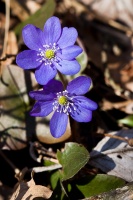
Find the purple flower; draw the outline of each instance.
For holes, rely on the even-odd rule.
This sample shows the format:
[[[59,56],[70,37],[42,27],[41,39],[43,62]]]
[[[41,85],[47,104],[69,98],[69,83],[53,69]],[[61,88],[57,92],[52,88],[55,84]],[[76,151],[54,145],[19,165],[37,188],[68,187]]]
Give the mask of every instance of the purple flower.
[[[63,86],[61,82],[56,80],[52,80],[48,82],[48,84],[43,87],[43,90],[39,91],[34,91],[30,92],[30,97],[34,98],[37,101],[34,106],[31,112],[29,113],[33,116],[44,117],[48,115],[53,111],[54,111],[54,113],[51,119],[50,124],[50,129],[52,136],[57,138],[62,136],[65,133],[68,121],[68,115],[69,115],[75,120],[79,122],[87,122],[91,121],[92,117],[92,110],[98,109],[97,108],[97,104],[91,100],[83,96],[82,95],[88,92],[88,90],[91,84],[91,79],[85,76],[81,76],[71,81],[67,86],[66,90],[63,90]]]
[[[80,66],[76,59],[75,59],[82,51],[82,50],[79,46],[75,45],[74,44],[77,38],[78,34],[75,28],[71,27],[72,28],[64,27],[62,30],[61,25],[59,19],[56,17],[50,17],[46,22],[44,26],[44,30],[43,31],[40,29],[31,24],[26,25],[23,29],[22,33],[23,39],[25,43],[30,50],[26,50],[22,52],[17,55],[16,62],[21,68],[26,69],[35,69],[35,76],[39,84],[43,85],[47,84],[50,80],[54,78],[57,72],[57,70],[66,75],[73,75],[79,72],[80,70]]]

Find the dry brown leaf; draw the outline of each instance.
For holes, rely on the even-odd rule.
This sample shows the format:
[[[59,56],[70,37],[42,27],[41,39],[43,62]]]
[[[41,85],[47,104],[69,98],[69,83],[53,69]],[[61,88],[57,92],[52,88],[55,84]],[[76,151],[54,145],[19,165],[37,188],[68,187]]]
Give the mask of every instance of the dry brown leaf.
[[[15,15],[22,21],[26,20],[30,15],[31,14],[35,13],[41,6],[41,5],[34,1],[33,0],[23,1],[12,0],[11,5],[11,9],[13,14]]]
[[[116,84],[117,86],[118,84],[119,88],[130,91],[131,92],[133,92],[133,62],[132,60],[126,63],[123,63],[119,64],[121,63],[109,64],[108,67],[108,76],[106,72],[105,74],[105,80],[107,84],[112,86],[115,89],[113,90],[117,90]]]
[[[20,1],[14,0],[12,0],[10,6],[13,14],[15,15],[22,21],[26,20],[29,16],[29,14],[25,8],[20,4]]]
[[[26,0],[25,7],[26,5],[32,15],[34,13],[39,9],[40,9],[41,5],[37,3],[37,2],[32,0],[28,0],[27,2]]]
[[[49,188],[39,185],[35,185],[30,188],[28,190],[23,197],[22,200],[26,200],[24,199],[29,198],[29,200],[33,200],[34,198],[41,197],[45,199],[49,199],[51,197],[52,193],[52,192]]]
[[[21,200],[25,193],[28,189],[28,187],[26,183],[25,182],[21,182],[14,193],[13,194],[11,198],[9,199],[12,200],[18,200],[16,199]]]
[[[25,200],[27,199],[32,200],[37,197],[41,197],[45,199],[49,199],[51,197],[52,193],[52,191],[48,188],[44,186],[39,185],[35,185],[35,183],[33,179],[33,177],[29,182],[25,182],[21,181],[13,194],[10,200]]]
[[[4,53],[11,55],[9,54],[13,55],[16,55],[18,51],[18,48],[16,36],[14,32],[12,31],[11,30],[8,34],[8,38],[6,52]],[[7,61],[2,62],[3,65],[7,65],[11,64],[14,59],[15,58],[11,58],[9,59],[5,60]]]
[[[128,114],[133,114],[133,100],[125,100],[121,102],[112,102],[105,99],[104,98],[101,106],[101,110],[105,110],[103,111],[114,109],[112,108],[118,109]]]
[[[6,54],[11,54],[16,55],[18,52],[18,48],[17,39],[15,33],[12,31],[11,30],[8,34],[8,38],[7,47]],[[11,61],[10,63],[8,59],[6,63],[7,64],[11,64]]]
[[[1,61],[1,69],[0,73],[2,74],[5,67],[6,67],[11,64],[12,64],[12,63],[14,59],[16,54],[17,54],[18,50],[18,48],[16,36],[14,32],[13,31],[9,31],[11,32],[8,32],[8,36],[7,37],[8,39],[5,51],[2,56],[4,56],[5,58],[6,54],[9,55],[14,55],[9,58],[7,58],[3,61]]]

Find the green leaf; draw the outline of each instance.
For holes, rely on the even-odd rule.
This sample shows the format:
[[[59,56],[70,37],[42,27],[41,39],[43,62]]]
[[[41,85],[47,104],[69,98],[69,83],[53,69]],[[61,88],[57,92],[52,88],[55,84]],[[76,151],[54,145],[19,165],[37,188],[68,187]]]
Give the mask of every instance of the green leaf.
[[[133,115],[128,115],[128,116],[122,119],[118,120],[118,122],[129,126],[132,127],[133,127]]]
[[[50,177],[50,181],[52,189],[52,191],[53,189],[54,191],[57,186],[57,184],[60,180],[61,174],[59,170],[56,170],[54,173],[53,171]],[[60,188],[61,190],[61,185]]]
[[[76,59],[80,65],[81,67],[80,71],[76,74],[69,77],[68,75],[69,78],[69,81],[72,80],[77,77],[80,76],[87,66],[88,62],[88,57],[85,51],[84,50],[81,54],[76,57]]]
[[[54,14],[55,9],[55,5],[56,5],[54,0],[47,0],[41,8],[32,15],[26,20],[19,24],[15,29],[15,33],[18,35],[20,35],[23,27],[28,24],[33,24],[38,27],[41,28],[43,28],[45,21]]]
[[[64,152],[57,151],[57,157],[60,163],[63,167],[63,176],[62,180],[66,180],[69,179],[75,175],[81,168],[85,166],[89,159],[89,154],[85,147],[79,144],[71,142],[67,143],[66,142]]]
[[[125,185],[125,181],[122,179],[114,176],[103,174],[97,174],[99,175],[94,175],[86,176],[77,180],[72,181],[71,184],[68,184],[68,196],[72,199],[80,199],[86,197],[88,197],[100,194],[101,193],[109,191],[112,189],[115,189],[124,185]]]
[[[55,164],[55,163],[49,160],[47,160],[45,159],[43,163],[44,166],[50,166]]]
[[[60,182],[61,176],[61,174],[59,170],[58,171],[52,172],[51,176],[50,177],[50,181],[51,187],[53,191],[52,199],[53,199],[56,200],[54,199],[60,200],[58,199],[62,200],[65,200],[66,195],[65,194],[64,189],[63,191],[62,186]]]

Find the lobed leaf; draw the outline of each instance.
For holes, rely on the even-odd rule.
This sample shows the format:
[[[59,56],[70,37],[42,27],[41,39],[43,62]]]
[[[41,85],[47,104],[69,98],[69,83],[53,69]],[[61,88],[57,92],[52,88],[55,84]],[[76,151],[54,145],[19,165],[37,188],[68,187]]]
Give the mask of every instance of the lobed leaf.
[[[64,152],[58,151],[57,153],[57,157],[60,163],[63,167],[63,176],[62,180],[66,180],[69,179],[75,175],[81,168],[85,166],[89,159],[89,154],[85,147],[80,144],[79,144],[72,142],[68,142],[70,143],[66,143],[65,147]]]

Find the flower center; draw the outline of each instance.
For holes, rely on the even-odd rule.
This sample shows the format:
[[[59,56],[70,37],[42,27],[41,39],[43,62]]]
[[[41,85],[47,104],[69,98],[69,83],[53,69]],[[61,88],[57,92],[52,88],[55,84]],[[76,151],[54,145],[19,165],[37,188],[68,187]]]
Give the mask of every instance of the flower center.
[[[57,57],[57,53],[60,52],[60,49],[56,43],[50,44],[52,43],[43,45],[43,48],[39,48],[38,51],[37,56],[39,57],[35,60],[38,61],[41,63],[42,63],[43,61],[44,65],[48,65],[52,66],[53,62],[54,62],[58,63],[60,59],[61,58]]]
[[[67,97],[65,96],[60,96],[58,99],[58,101],[60,105],[64,105],[67,104]]]
[[[76,110],[76,106],[74,105],[74,101],[72,96],[69,96],[69,94],[67,90],[64,91],[56,93],[57,97],[56,97],[54,102],[53,105],[53,110],[56,110],[58,112],[62,113],[62,112],[68,115],[73,111],[71,110]]]
[[[49,49],[45,51],[45,57],[46,59],[50,59],[54,58],[55,54],[55,52],[51,49]]]

